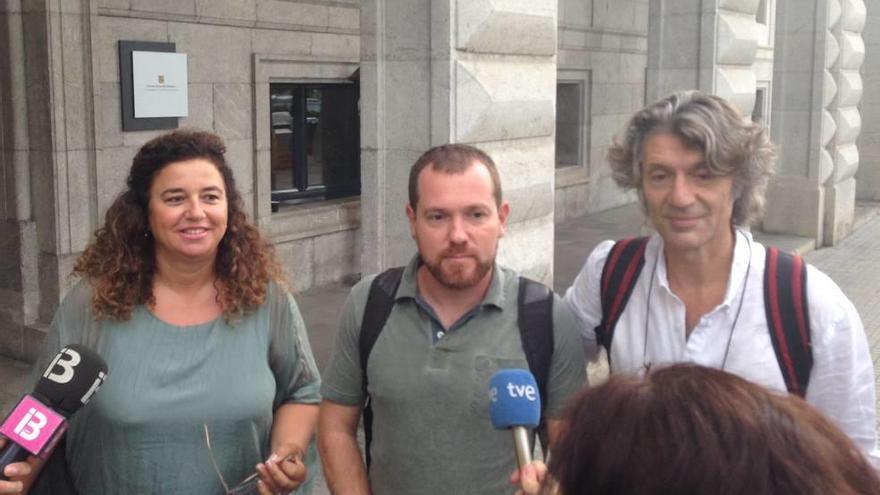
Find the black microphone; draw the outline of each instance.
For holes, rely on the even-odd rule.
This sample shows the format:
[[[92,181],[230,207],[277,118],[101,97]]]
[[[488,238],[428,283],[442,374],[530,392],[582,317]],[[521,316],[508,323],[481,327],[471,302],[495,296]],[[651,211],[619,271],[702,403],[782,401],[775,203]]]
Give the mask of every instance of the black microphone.
[[[93,351],[83,346],[72,344],[62,349],[47,367],[32,393],[24,396],[0,425],[0,433],[9,440],[0,453],[0,480],[8,480],[3,471],[8,464],[23,461],[31,454],[39,456],[49,454],[67,429],[67,419],[87,403],[102,384],[107,375],[107,366],[104,360]]]

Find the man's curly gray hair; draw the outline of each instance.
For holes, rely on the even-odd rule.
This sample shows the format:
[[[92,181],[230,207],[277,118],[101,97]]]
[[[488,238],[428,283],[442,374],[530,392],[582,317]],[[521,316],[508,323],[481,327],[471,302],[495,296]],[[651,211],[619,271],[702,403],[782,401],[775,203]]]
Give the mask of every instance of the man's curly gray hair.
[[[703,153],[709,171],[716,175],[732,175],[734,179],[734,202],[732,220],[733,225],[749,225],[762,214],[765,203],[765,191],[775,163],[776,153],[765,128],[744,118],[734,106],[720,97],[695,91],[688,91],[673,94],[636,112],[615,139],[607,154],[615,182],[624,189],[636,189],[642,201],[642,207],[646,208],[642,192],[642,164],[644,143],[650,135],[657,133],[669,133],[680,138],[689,146]]]

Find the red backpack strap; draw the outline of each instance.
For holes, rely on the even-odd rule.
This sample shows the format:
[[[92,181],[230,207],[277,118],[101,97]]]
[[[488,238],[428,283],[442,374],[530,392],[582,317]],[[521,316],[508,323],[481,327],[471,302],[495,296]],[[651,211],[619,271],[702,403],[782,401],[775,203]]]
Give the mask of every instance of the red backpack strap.
[[[645,260],[645,251],[649,238],[645,237],[622,239],[616,242],[610,251],[603,267],[600,290],[600,294],[602,309],[602,320],[595,330],[598,342],[603,346],[610,355],[610,349],[615,327],[624,309],[636,283]]]
[[[774,247],[767,247],[764,277],[764,292],[765,310],[771,338],[779,365],[789,392],[804,397],[813,363],[807,299],[807,267],[802,257],[784,252]]]

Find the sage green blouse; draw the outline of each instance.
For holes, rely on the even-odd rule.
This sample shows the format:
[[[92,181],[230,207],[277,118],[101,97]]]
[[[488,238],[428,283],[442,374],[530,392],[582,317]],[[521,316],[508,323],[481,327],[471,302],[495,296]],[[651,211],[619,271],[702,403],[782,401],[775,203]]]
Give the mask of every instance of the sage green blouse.
[[[257,310],[230,324],[222,318],[194,326],[175,326],[159,320],[145,306],[137,306],[128,321],[95,320],[90,309],[92,291],[88,283],[81,281],[67,294],[55,316],[43,350],[34,369],[34,383],[54,355],[66,344],[79,343],[97,351],[108,363],[108,378],[89,403],[72,417],[67,438],[67,462],[77,491],[82,495],[199,494],[211,495],[225,493],[208,449],[205,429],[210,437],[214,460],[230,488],[253,473],[255,464],[268,458],[273,411],[285,403],[318,404],[320,380],[300,313],[291,295],[271,283],[266,302]],[[312,445],[309,469],[310,478],[317,468]],[[299,492],[309,492],[307,483]]]

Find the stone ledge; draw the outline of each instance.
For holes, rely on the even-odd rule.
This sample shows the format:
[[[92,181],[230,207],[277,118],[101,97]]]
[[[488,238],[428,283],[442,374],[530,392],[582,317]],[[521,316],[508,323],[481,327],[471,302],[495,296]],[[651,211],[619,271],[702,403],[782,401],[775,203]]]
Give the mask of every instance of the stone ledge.
[[[803,255],[816,249],[816,241],[812,238],[788,235],[769,233],[757,230],[752,232],[754,239],[764,245],[776,246],[784,251]]]
[[[360,227],[361,215],[361,202],[359,198],[340,198],[342,199],[285,208],[279,212],[273,214],[262,228],[274,243],[282,243],[319,236],[346,230],[353,230]]]

